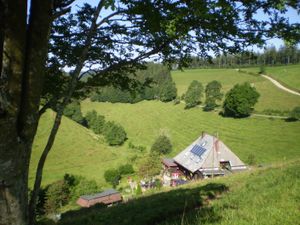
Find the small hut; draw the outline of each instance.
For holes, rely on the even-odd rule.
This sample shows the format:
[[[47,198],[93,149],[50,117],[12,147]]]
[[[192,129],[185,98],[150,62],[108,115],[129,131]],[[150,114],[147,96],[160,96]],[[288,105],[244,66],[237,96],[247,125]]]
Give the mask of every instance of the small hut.
[[[163,168],[163,185],[166,186],[176,186],[182,183],[181,179],[179,178],[183,175],[180,169],[179,170],[179,165],[175,163],[173,159],[166,158],[162,160]]]
[[[117,191],[113,189],[109,189],[103,192],[91,195],[87,195],[79,196],[81,197],[77,200],[77,204],[81,206],[82,207],[90,207],[96,204],[101,203],[105,205],[111,205],[117,203],[122,202],[122,198],[121,194]]]
[[[223,175],[247,169],[246,165],[218,138],[208,134],[202,133],[204,134],[200,137],[185,149],[176,156],[174,157],[174,161],[188,178],[202,178]]]

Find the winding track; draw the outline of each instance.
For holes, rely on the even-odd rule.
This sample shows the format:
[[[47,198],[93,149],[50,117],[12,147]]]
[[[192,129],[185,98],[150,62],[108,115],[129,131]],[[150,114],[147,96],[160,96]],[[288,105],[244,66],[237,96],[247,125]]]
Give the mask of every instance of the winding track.
[[[292,94],[300,96],[300,93],[299,93],[288,88],[284,86],[274,79],[266,75],[260,75],[263,77],[271,81],[274,85],[283,90]]]

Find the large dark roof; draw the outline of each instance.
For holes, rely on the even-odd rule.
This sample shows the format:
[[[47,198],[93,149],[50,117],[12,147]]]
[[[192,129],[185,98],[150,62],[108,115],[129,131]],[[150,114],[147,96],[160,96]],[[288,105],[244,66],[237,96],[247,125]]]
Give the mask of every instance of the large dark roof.
[[[113,189],[109,189],[107,190],[106,190],[103,192],[91,195],[84,195],[79,197],[86,200],[90,200],[99,198],[107,196],[114,194],[118,194],[119,192]]]

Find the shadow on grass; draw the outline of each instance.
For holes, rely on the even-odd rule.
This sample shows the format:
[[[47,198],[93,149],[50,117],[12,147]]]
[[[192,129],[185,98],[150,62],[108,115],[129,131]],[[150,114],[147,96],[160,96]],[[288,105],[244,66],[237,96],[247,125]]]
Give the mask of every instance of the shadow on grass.
[[[82,209],[68,212],[62,215],[62,219],[60,220],[59,225],[120,225],[143,225],[163,223],[170,220],[180,221],[183,214],[188,213],[196,209],[202,214],[210,221],[216,222],[220,220],[220,215],[215,215],[214,210],[207,204],[210,199],[214,199],[215,197],[228,190],[228,187],[223,184],[211,183],[204,186],[193,188],[181,188],[148,196],[143,197],[109,208],[102,208],[97,206],[86,209]]]
[[[292,118],[286,118],[285,121],[288,122],[294,122],[298,121],[298,119]]]

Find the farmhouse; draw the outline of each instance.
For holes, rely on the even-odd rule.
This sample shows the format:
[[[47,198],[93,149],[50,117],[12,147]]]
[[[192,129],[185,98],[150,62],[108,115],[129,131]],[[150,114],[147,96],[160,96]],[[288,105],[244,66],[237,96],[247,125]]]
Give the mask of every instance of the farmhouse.
[[[106,205],[110,205],[116,203],[122,202],[122,198],[121,194],[117,191],[113,189],[109,189],[101,193],[99,193],[92,195],[87,195],[79,196],[81,197],[77,200],[77,204],[81,206],[82,207],[90,207],[96,204],[101,203]]]
[[[227,174],[247,169],[246,165],[242,161],[221,141],[217,138],[211,135],[203,133],[201,137],[200,137],[185,149],[172,159],[162,159],[163,169],[163,184],[166,186],[176,186],[185,183],[187,179],[195,179],[211,177],[216,176],[223,176]]]
[[[247,169],[246,165],[242,161],[221,141],[217,138],[209,134],[203,133],[201,137],[200,137],[185,149],[176,156],[174,157],[174,161],[178,166],[182,170],[186,177],[190,178],[202,178],[214,176],[220,176],[238,171]]]

